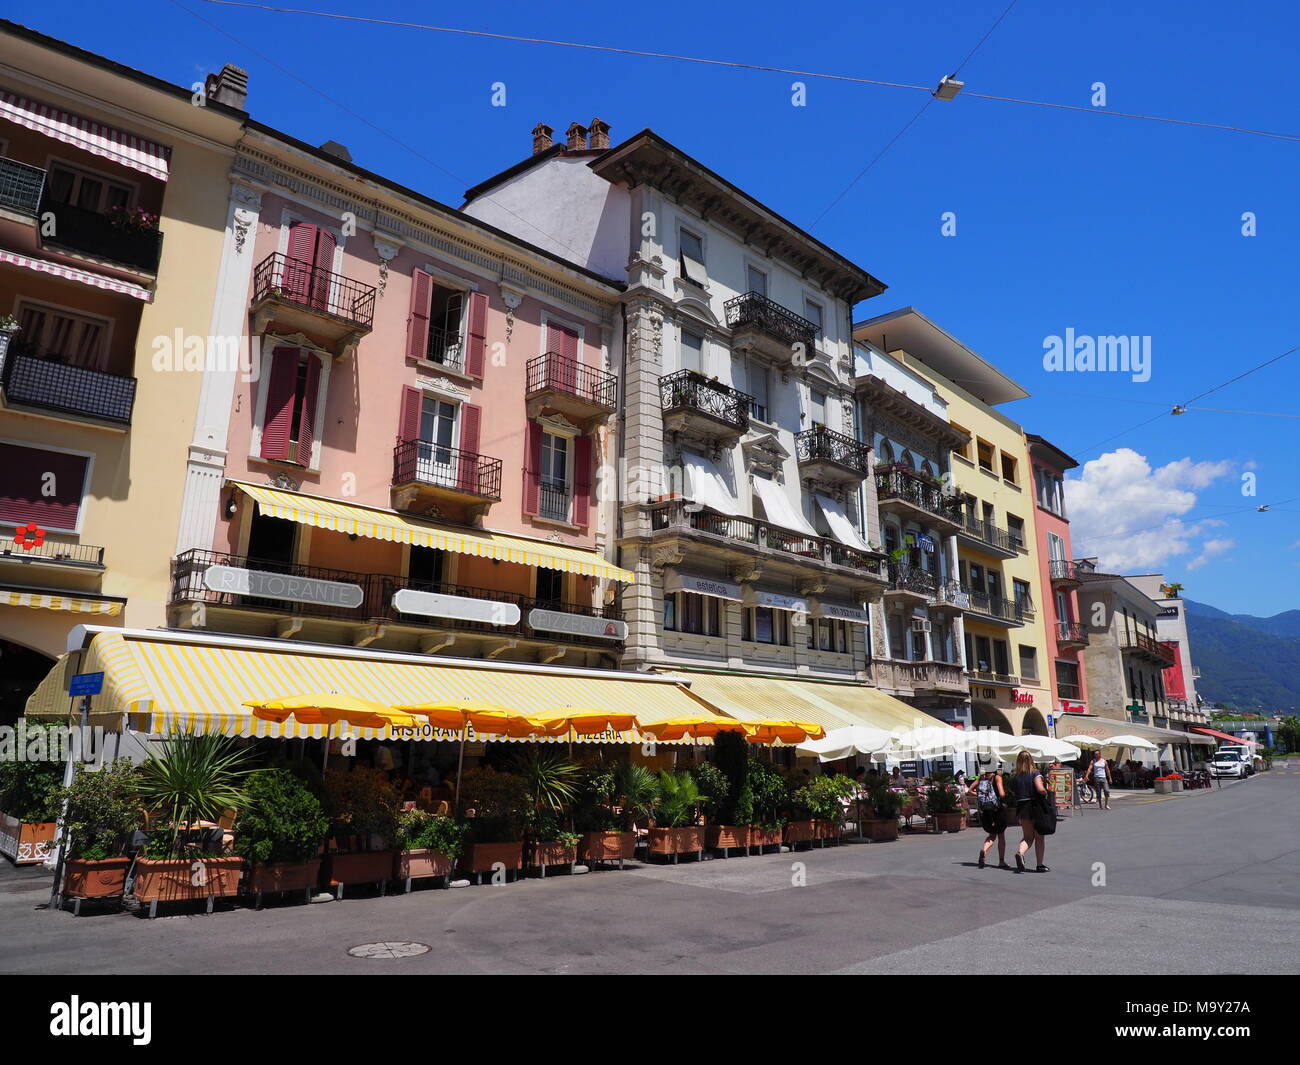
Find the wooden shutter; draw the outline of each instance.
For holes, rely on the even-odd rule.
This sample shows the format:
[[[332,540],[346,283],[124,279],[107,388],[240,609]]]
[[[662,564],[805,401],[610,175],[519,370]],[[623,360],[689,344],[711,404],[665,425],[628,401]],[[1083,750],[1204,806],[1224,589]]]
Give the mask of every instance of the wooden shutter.
[[[459,460],[458,483],[463,490],[475,492],[480,491],[480,458],[478,454],[481,417],[481,406],[463,402],[459,409],[460,430],[459,441]]]
[[[290,226],[282,286],[292,298],[301,302],[308,302],[311,271],[314,266],[318,227],[310,223],[296,222]]]
[[[562,358],[546,360],[547,385],[574,394],[577,390],[577,373],[578,335],[576,330],[555,322],[547,321],[547,351],[556,353]]]
[[[466,371],[469,375],[482,378],[484,371],[486,340],[486,326],[488,299],[484,293],[471,293],[469,299],[469,316],[466,361]]]
[[[401,413],[398,430],[398,442],[404,442],[419,439],[419,433],[423,399],[423,393],[421,389],[410,386],[403,386]]]
[[[524,511],[529,514],[538,514],[540,509],[540,474],[543,430],[539,423],[529,422],[528,429],[524,497]]]
[[[586,526],[589,522],[591,486],[592,438],[587,435],[575,439],[574,462],[574,496],[573,523],[580,526]]]
[[[75,531],[85,487],[88,457],[0,442],[0,522],[22,525],[32,522],[47,530]],[[47,486],[53,487],[54,494],[46,496]],[[18,548],[14,555],[21,556],[27,553]],[[6,537],[13,535],[11,530],[5,530]]]
[[[429,334],[429,322],[433,289],[434,285],[432,275],[422,269],[415,269],[412,274],[412,283],[410,313],[408,320],[407,349],[407,358],[425,360],[428,354]]]
[[[285,460],[289,458],[289,445],[293,414],[293,404],[299,364],[299,349],[292,347],[277,347],[273,353],[271,370],[267,384],[267,396],[260,456],[267,459]]]
[[[298,445],[297,460],[302,466],[310,467],[311,463],[321,366],[320,359],[314,355],[309,355],[307,361],[303,401],[299,417],[297,437]]]
[[[314,269],[312,281],[312,303],[317,308],[327,310],[331,308],[330,292],[336,242],[332,233],[328,229],[318,228],[315,254],[312,261]]]

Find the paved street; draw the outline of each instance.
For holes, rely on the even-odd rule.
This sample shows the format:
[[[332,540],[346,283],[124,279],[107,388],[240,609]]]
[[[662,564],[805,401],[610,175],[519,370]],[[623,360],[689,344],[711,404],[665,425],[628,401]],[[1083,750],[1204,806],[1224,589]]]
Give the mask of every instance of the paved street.
[[[1167,798],[1145,795],[1118,799],[1114,812],[1069,817],[1048,844],[1049,875],[977,869],[978,829],[940,837],[913,835],[895,843],[852,845],[804,853],[564,876],[500,887],[421,891],[404,896],[144,920],[128,913],[82,918],[46,912],[47,880],[28,870],[0,869],[0,973],[67,973],[831,973],[968,972],[985,965],[999,971],[1008,948],[1031,949],[1044,971],[1090,973],[1300,973],[1300,846],[1294,828],[1300,812],[1299,764],[1221,787]],[[357,959],[347,949],[375,941],[416,941],[432,948],[416,958]],[[1093,886],[1095,863],[1104,863],[1105,886]],[[802,870],[808,884],[791,885]]]

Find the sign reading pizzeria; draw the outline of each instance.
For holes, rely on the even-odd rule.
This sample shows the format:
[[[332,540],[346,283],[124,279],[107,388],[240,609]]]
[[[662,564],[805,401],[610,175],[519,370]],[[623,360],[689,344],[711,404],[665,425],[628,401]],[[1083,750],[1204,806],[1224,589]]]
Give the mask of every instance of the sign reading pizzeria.
[[[363,589],[355,584],[300,577],[286,574],[219,565],[213,565],[204,570],[203,579],[204,586],[213,591],[269,599],[351,608],[359,607],[364,599]]]
[[[533,630],[558,632],[574,635],[621,641],[627,638],[627,624],[622,621],[580,614],[576,614],[540,609],[532,609],[528,616],[528,624]]]

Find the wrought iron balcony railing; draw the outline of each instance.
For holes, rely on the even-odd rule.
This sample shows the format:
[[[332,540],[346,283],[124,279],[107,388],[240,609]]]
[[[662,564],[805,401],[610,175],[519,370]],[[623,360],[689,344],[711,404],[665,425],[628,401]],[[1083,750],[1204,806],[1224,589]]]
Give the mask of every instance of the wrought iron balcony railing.
[[[25,548],[10,538],[0,538],[0,559],[13,558],[20,560],[37,560],[75,567],[97,569],[103,569],[104,547],[85,544],[69,544],[48,541],[36,547]]]
[[[963,585],[960,590],[970,597],[970,611],[1021,625],[1026,619],[1026,605],[980,591],[974,591]],[[1028,607],[1028,613],[1032,617],[1032,607]]]
[[[3,366],[0,370],[0,383],[8,403],[94,418],[123,425],[130,425],[137,383],[136,379],[84,368],[50,358],[39,358],[15,352],[12,348],[3,356]]]
[[[0,157],[0,206],[19,213],[36,217],[40,212],[40,206],[46,175],[45,170],[5,157]]]
[[[932,598],[938,594],[938,580],[934,574],[912,567],[891,563],[888,568],[889,590],[910,592]]]
[[[750,410],[753,397],[729,386],[709,379],[692,370],[683,370],[660,378],[661,404],[664,412],[682,410],[707,415],[742,432],[748,427]]]
[[[1089,643],[1089,634],[1087,628],[1078,622],[1058,622],[1056,626],[1056,638],[1059,643]]]
[[[42,246],[55,246],[140,270],[149,273],[156,273],[159,265],[163,235],[159,230],[134,228],[119,224],[109,216],[70,204],[53,202],[46,192],[40,207],[41,216],[48,214],[52,224],[41,226]]]
[[[1049,566],[1050,580],[1075,583],[1079,580],[1074,562],[1067,559],[1049,559]]]
[[[1145,655],[1150,659],[1165,667],[1173,665],[1176,659],[1175,652],[1158,641],[1141,632],[1130,633],[1126,635],[1123,649]]]
[[[960,497],[945,493],[938,484],[903,466],[893,465],[876,468],[877,497],[881,502],[897,499],[951,522],[962,523],[962,505]]]
[[[376,298],[376,289],[346,276],[314,267],[309,263],[274,252],[257,266],[254,275],[254,302],[272,298],[332,316],[368,328],[372,325]]]
[[[462,334],[451,330],[436,328],[430,328],[425,359],[429,362],[457,372],[463,371],[465,354]]]
[[[538,484],[539,490],[539,517],[564,522],[570,521],[570,509],[573,496],[568,484],[564,482],[541,479]]]
[[[962,525],[962,531],[971,536],[1005,552],[1016,553],[1021,545],[1021,541],[1006,530],[998,527],[993,523],[978,519],[968,513],[964,518]]]
[[[574,358],[554,352],[548,352],[530,360],[526,366],[527,392],[531,395],[542,391],[553,390],[581,398],[595,405],[612,409],[616,406],[617,377],[601,370],[583,365]]]
[[[401,442],[394,448],[394,485],[417,484],[444,488],[448,490],[492,500],[500,500],[502,460],[455,448],[447,447],[419,440]]]
[[[816,327],[813,322],[798,315],[765,296],[755,292],[748,292],[726,301],[724,308],[727,326],[734,330],[744,327],[756,327],[768,335],[791,345],[802,344],[808,356],[812,355],[816,339]]]
[[[843,434],[831,430],[821,425],[795,434],[798,463],[827,462],[855,472],[865,477],[869,471],[869,449],[867,445]]]

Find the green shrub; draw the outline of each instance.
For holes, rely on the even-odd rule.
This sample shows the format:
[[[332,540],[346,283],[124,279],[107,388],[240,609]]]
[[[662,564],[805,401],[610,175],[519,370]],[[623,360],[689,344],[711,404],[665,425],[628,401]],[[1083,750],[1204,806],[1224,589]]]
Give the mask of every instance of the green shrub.
[[[179,856],[178,826],[204,821],[215,822],[227,808],[241,808],[244,800],[243,786],[249,770],[249,751],[238,748],[233,740],[225,736],[182,733],[162,742],[159,752],[151,752],[133,778],[137,799],[142,807],[158,816],[161,825],[151,834],[149,856]]]
[[[797,800],[807,809],[812,818],[840,823],[843,819],[845,810],[840,800],[854,794],[855,786],[851,778],[841,775],[823,775],[814,777],[796,793]]]
[[[489,767],[465,771],[460,787],[462,809],[473,810],[474,816],[468,820],[471,835],[475,843],[492,843],[515,842],[523,838],[525,816],[530,808],[530,799],[525,781],[520,777],[513,774],[499,772]]]
[[[332,831],[336,837],[359,835],[363,846],[370,842],[365,838],[375,834],[387,842],[393,840],[396,834],[396,818],[401,798],[384,773],[378,770],[359,766],[349,771],[327,770],[324,775],[326,811],[330,819]]]
[[[56,822],[61,811],[61,804],[54,799],[61,789],[63,767],[55,761],[31,761],[24,760],[0,761],[0,811],[26,824]],[[34,728],[28,724],[28,732]]]
[[[713,748],[713,761],[728,781],[727,796],[714,811],[715,823],[731,825],[749,825],[752,821],[752,792],[748,786],[749,758],[749,744],[742,733],[726,732],[717,735]]]
[[[141,826],[141,810],[135,795],[136,767],[127,759],[120,759],[96,771],[77,765],[70,787],[55,792],[54,800],[61,807],[66,801],[67,809],[62,828],[62,840],[68,858],[87,861],[102,860],[122,855],[126,836]]]
[[[436,815],[421,810],[403,811],[399,816],[396,839],[398,850],[432,850],[442,854],[448,858],[455,859],[462,853],[468,830],[467,824],[451,817]]]
[[[681,827],[694,822],[701,799],[701,794],[694,778],[686,771],[675,772],[664,770],[659,773],[659,797],[656,807],[656,823],[663,827]]]
[[[296,774],[285,769],[266,769],[251,774],[245,787],[245,799],[234,828],[234,851],[252,862],[279,863],[303,863],[315,858],[329,831],[330,821],[319,799]]]
[[[700,803],[706,814],[719,823],[724,811],[728,808],[728,801],[730,782],[718,766],[709,762],[702,762],[691,767],[689,771],[695,782],[700,795]]]
[[[774,768],[756,759],[750,759],[748,778],[752,801],[754,823],[758,823],[769,829],[782,823],[782,813],[786,798],[786,789],[785,780]]]

